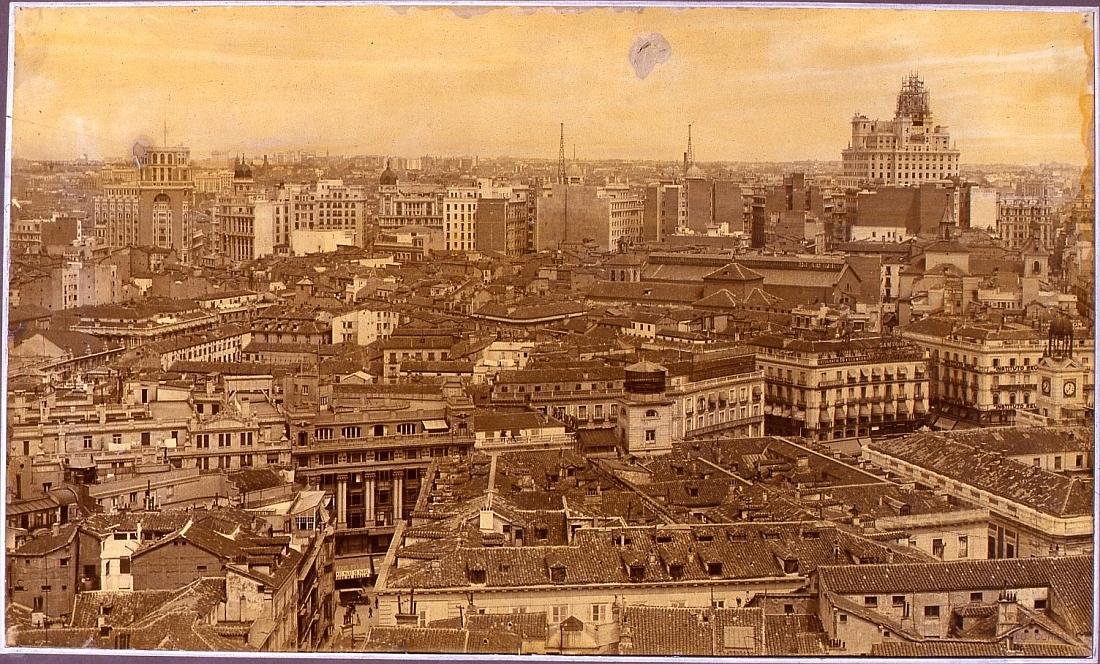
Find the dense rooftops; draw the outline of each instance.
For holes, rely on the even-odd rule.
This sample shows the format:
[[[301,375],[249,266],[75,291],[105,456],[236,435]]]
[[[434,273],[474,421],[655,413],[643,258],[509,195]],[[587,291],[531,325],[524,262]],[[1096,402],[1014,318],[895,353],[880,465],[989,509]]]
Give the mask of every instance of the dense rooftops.
[[[1093,514],[1093,483],[1090,479],[1069,477],[1031,465],[1009,460],[1002,452],[992,451],[981,444],[986,439],[1005,438],[997,429],[987,429],[973,432],[955,433],[919,433],[899,438],[870,442],[871,449],[960,483],[984,490],[1002,498],[1056,517],[1086,516]]]

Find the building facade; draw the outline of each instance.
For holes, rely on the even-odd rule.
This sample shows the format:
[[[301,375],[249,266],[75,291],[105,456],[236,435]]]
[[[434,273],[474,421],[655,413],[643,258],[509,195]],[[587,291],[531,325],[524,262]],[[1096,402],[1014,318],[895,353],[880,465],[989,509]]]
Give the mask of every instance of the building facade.
[[[883,337],[872,337],[811,341],[765,335],[751,340],[750,347],[756,351],[757,365],[763,371],[767,389],[766,397],[767,427],[769,432],[803,436],[819,440],[881,435],[911,431],[923,425],[929,410],[929,381],[925,352],[916,345]]]
[[[842,151],[843,176],[867,182],[876,182],[894,185],[910,185],[956,177],[959,171],[959,152],[954,146],[947,127],[935,124],[927,91],[922,80],[914,74],[905,78],[897,98],[896,112],[893,120],[871,120],[858,113],[852,120],[852,135],[849,147]]]

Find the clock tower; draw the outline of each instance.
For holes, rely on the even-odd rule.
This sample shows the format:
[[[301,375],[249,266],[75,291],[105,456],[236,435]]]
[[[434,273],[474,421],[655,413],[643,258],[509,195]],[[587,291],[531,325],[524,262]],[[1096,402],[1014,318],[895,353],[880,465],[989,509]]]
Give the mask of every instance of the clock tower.
[[[1087,397],[1084,393],[1087,375],[1085,368],[1073,357],[1074,332],[1071,320],[1066,315],[1059,315],[1049,326],[1047,349],[1037,366],[1038,394],[1036,402],[1038,409],[1037,415],[1045,419],[1045,425],[1069,424],[1086,418]]]

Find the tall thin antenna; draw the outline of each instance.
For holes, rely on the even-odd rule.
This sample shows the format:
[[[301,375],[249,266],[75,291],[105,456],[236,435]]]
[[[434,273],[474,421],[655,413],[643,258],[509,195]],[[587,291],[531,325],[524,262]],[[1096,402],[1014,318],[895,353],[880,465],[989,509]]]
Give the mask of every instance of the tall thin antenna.
[[[690,123],[688,127],[687,160],[687,166],[693,165],[695,163],[695,159],[692,141],[692,134],[691,132],[692,126]]]
[[[560,128],[559,158],[558,169],[558,182],[564,184],[566,180],[565,151],[564,134],[564,123],[561,123]]]

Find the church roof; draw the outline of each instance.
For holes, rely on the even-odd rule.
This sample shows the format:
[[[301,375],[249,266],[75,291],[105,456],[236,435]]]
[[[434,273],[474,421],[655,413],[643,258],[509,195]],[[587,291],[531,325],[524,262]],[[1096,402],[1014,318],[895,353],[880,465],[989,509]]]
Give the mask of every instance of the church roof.
[[[703,277],[704,280],[709,279],[728,281],[752,281],[763,280],[763,275],[736,262],[731,263]]]

